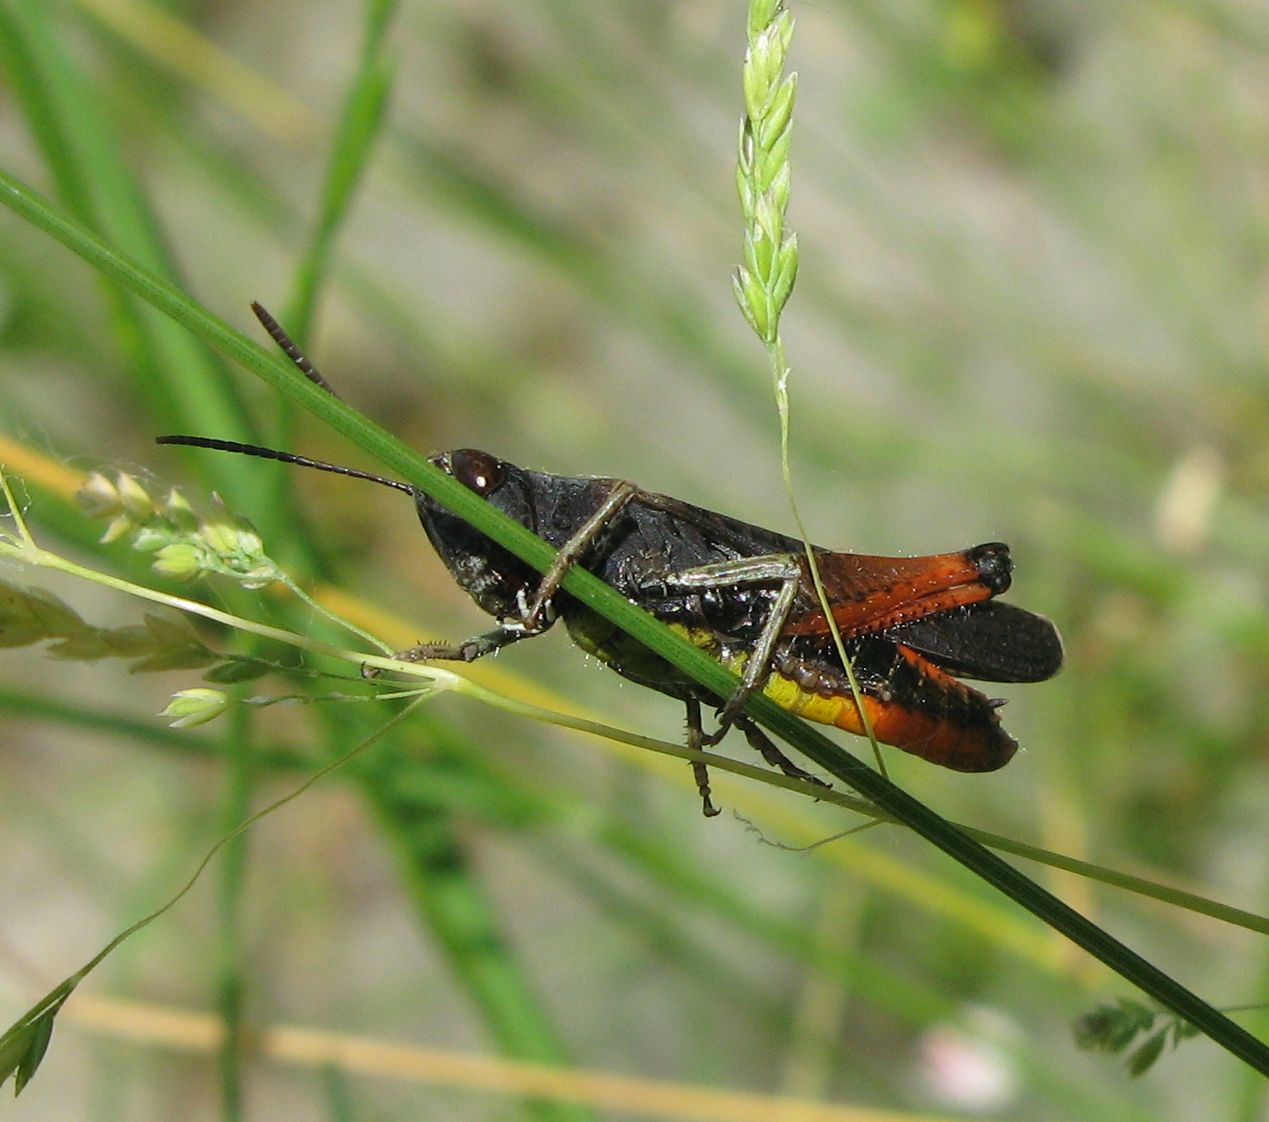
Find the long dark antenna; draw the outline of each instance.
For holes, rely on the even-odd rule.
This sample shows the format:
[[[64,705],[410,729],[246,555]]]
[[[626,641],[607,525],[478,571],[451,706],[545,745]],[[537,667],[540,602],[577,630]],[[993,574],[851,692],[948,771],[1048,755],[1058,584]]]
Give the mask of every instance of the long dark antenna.
[[[414,495],[417,491],[409,484],[343,465],[339,465],[265,447],[214,438],[184,435],[168,435],[155,438],[157,444],[190,446],[253,456],[370,481]]]
[[[311,381],[334,396],[338,397],[332,387],[316,367],[304,354],[273,316],[260,303],[253,301],[250,306],[259,321],[266,331],[298,369]]]

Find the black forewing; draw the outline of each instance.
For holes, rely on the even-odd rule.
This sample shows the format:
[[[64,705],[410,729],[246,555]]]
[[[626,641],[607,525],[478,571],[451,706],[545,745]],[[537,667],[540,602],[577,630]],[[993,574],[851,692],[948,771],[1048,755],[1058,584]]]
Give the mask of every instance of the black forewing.
[[[1046,618],[997,599],[966,606],[899,625],[884,632],[887,638],[915,649],[941,668],[957,676],[997,682],[1036,682],[1048,679],[1057,673],[1063,663],[1063,648],[1057,628]]]
[[[714,552],[737,557],[751,557],[791,553],[800,555],[804,548],[802,542],[772,530],[665,495],[642,491],[634,502],[644,510],[664,515],[679,533],[688,526],[699,535],[702,543],[712,547]],[[717,557],[705,557],[696,563],[703,563]]]
[[[998,600],[987,600],[905,623],[880,633],[889,640],[910,647],[953,675],[987,681],[1024,683],[1042,681],[1055,675],[1063,664],[1063,646],[1055,626],[1047,618]],[[642,491],[632,504],[636,529],[611,555],[611,573],[600,574],[620,588],[628,580],[637,588],[642,577],[656,577],[661,572],[680,571],[719,559],[789,553],[800,554],[804,546],[797,539],[662,495]],[[744,596],[736,592],[738,607]]]

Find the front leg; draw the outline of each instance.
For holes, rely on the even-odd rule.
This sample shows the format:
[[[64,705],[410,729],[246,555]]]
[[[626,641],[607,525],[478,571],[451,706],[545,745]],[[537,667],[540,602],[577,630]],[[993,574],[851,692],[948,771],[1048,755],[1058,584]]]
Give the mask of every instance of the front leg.
[[[504,619],[495,630],[469,639],[459,644],[431,643],[418,645],[395,656],[404,661],[450,660],[468,663],[523,639],[540,635],[554,623],[555,615],[552,601],[569,569],[582,559],[604,530],[638,492],[638,488],[626,481],[617,481],[603,502],[570,537],[556,555],[530,601],[522,588],[515,596],[518,618]]]
[[[770,673],[772,656],[799,589],[802,569],[794,555],[774,554],[700,566],[658,578],[655,586],[674,591],[723,590],[753,585],[778,585],[779,590],[759,637],[748,656],[740,686],[721,709],[719,728],[712,734],[703,738],[703,745],[717,745],[741,713],[749,696],[764,685]]]
[[[620,480],[615,482],[612,490],[602,503],[570,537],[556,555],[543,577],[533,601],[524,612],[525,627],[542,629],[554,619],[551,603],[569,569],[581,560],[611,522],[640,491],[635,485],[627,481]]]

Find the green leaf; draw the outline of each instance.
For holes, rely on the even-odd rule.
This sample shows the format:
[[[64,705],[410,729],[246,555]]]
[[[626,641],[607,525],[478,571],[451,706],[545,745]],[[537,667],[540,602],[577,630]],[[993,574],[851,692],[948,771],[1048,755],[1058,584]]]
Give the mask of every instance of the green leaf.
[[[139,673],[178,669],[200,669],[214,663],[221,657],[203,644],[189,624],[181,618],[171,620],[148,613],[145,617],[144,633],[148,639],[148,644],[140,653],[147,653],[148,657],[130,667],[130,673]]]
[[[47,1051],[51,1038],[55,1016],[62,1006],[62,1001],[58,1001],[32,1017],[29,1012],[0,1038],[0,1086],[13,1075],[15,1096],[20,1094],[36,1073]]]
[[[191,645],[184,647],[158,651],[129,667],[129,673],[148,673],[175,670],[201,669],[215,662],[220,656],[200,645]]]
[[[30,622],[11,619],[7,620],[0,619],[0,648],[18,648],[31,645],[41,641],[47,637],[42,630]]]
[[[27,1050],[20,1061],[15,1074],[15,1096],[21,1093],[37,1071],[47,1051],[53,1031],[55,1015],[60,1006],[56,1009],[50,1010],[41,1016],[32,1026],[32,1031]]]
[[[1154,1024],[1158,1012],[1132,999],[1119,999],[1116,1005],[1103,1005],[1075,1021],[1074,1030],[1077,1045],[1084,1050],[1098,1050],[1113,1053],[1121,1052],[1127,1048],[1138,1034],[1150,1030]]]
[[[32,1033],[32,1026],[19,1024],[11,1027],[0,1039],[0,1087],[16,1072],[23,1058],[29,1050]]]
[[[263,660],[248,658],[233,658],[214,667],[203,676],[205,681],[226,685],[257,680],[275,669],[273,665]]]
[[[56,641],[48,647],[47,652],[50,657],[65,661],[96,661],[112,654],[108,642],[108,633],[94,629],[86,629],[83,634],[70,637]]]
[[[21,647],[53,637],[68,637],[87,627],[83,620],[71,609],[57,598],[41,590],[19,588],[0,581],[0,647]]]
[[[45,629],[46,634],[58,636],[70,636],[75,634],[86,626],[82,618],[72,609],[57,597],[43,589],[33,588],[24,591],[32,617]]]
[[[1134,1077],[1139,1077],[1149,1070],[1161,1055],[1166,1043],[1166,1030],[1162,1030],[1147,1039],[1143,1045],[1137,1049],[1128,1062],[1129,1073]]]
[[[110,653],[119,657],[130,658],[140,657],[151,652],[155,646],[154,638],[146,628],[140,625],[132,625],[112,629],[104,634],[104,643]]]
[[[144,617],[144,625],[147,631],[159,645],[179,645],[183,646],[199,642],[197,635],[190,623],[183,617],[166,618],[147,612]]]
[[[1178,1018],[1173,1020],[1171,1028],[1174,1046],[1184,1040],[1191,1039],[1199,1035],[1200,1031],[1196,1026],[1184,1020]]]

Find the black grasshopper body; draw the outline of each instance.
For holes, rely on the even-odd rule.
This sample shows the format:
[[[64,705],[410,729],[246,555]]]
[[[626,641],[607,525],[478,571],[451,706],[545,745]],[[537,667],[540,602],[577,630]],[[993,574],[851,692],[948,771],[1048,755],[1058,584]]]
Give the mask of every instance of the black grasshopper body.
[[[813,583],[801,541],[613,478],[565,476],[523,469],[477,449],[458,449],[430,457],[439,468],[557,549],[557,561],[545,577],[410,484],[284,452],[208,438],[175,436],[159,440],[271,458],[374,481],[411,494],[427,537],[456,582],[498,623],[496,629],[458,644],[427,644],[404,654],[416,658],[474,659],[545,630],[561,618],[574,641],[624,677],[687,703],[690,745],[715,743],[734,724],[770,762],[807,779],[743,714],[744,699],[756,689],[811,720],[862,733],[870,726],[879,740],[957,771],[991,771],[1006,764],[1018,746],[999,724],[1000,704],[961,681],[1034,682],[1056,674],[1063,659],[1057,630],[1046,618],[994,599],[1010,587],[1012,563],[1007,547],[997,542],[923,558],[886,557],[813,549],[829,608],[853,664],[862,696],[855,698]],[[718,732],[705,737],[699,707],[716,701],[712,694],[559,587],[564,573],[577,563],[740,675],[741,688],[722,710]],[[272,318],[256,308],[267,329],[308,376],[329,388]],[[714,813],[703,766],[696,769],[706,813]]]

